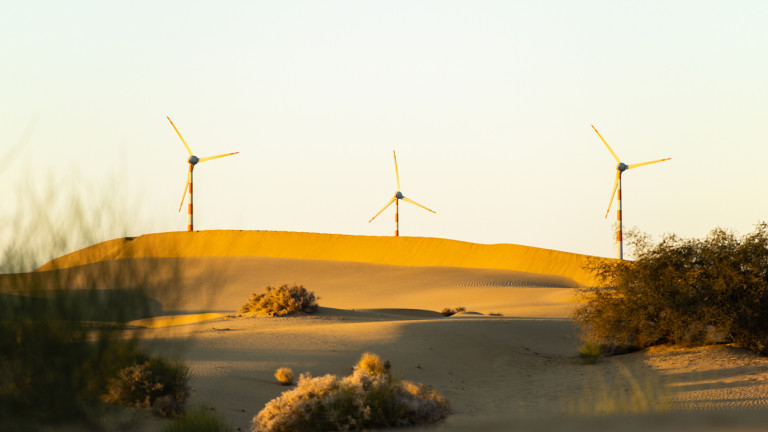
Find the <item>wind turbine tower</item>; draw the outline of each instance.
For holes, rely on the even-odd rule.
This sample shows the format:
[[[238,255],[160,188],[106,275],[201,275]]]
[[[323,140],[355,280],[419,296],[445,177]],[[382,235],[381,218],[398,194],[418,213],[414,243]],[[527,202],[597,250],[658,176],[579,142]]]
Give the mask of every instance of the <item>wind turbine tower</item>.
[[[179,211],[180,212],[187,194],[189,192],[188,217],[188,231],[191,232],[194,230],[193,217],[193,171],[195,166],[199,163],[205,162],[210,160],[237,154],[240,152],[229,153],[220,155],[201,158],[195,156],[186,142],[178,130],[169,117],[167,118],[186,148],[189,154],[187,161],[189,166],[188,176],[180,206]]]
[[[617,196],[618,205],[617,218],[617,229],[616,238],[618,259],[623,259],[622,215],[622,205],[621,182],[622,173],[627,170],[642,166],[670,160],[672,158],[667,158],[646,162],[639,163],[628,165],[622,162],[620,159],[593,125],[591,125],[613,157],[617,162],[616,170],[617,170],[615,181],[608,208],[605,218],[608,216],[614,197]]]
[[[369,222],[371,222],[388,207],[394,202],[396,206],[395,223],[396,227],[395,232],[395,236],[399,236],[399,201],[402,200],[410,203],[425,209],[433,213],[437,213],[436,212],[404,196],[400,190],[400,183],[396,157],[395,151],[393,151],[396,174],[397,186],[397,190],[394,195],[390,200]]]

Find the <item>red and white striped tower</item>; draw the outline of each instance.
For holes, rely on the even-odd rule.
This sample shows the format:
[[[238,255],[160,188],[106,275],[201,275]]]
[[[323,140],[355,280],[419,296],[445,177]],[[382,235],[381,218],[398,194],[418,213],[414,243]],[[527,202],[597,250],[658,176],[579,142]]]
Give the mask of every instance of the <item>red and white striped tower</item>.
[[[194,230],[193,219],[193,173],[194,165],[190,163],[189,166],[189,187],[188,191],[189,195],[188,214],[188,231],[191,232]]]
[[[622,204],[621,181],[621,172],[619,172],[618,183],[617,199],[618,203],[617,218],[617,248],[618,258],[623,261],[623,248],[622,225]]]
[[[371,222],[388,207],[394,202],[396,206],[395,223],[396,223],[395,236],[399,236],[399,201],[402,200],[418,206],[423,208],[433,213],[436,213],[434,211],[404,196],[400,190],[399,172],[397,166],[397,161],[395,152],[393,151],[394,160],[396,172],[397,187],[397,191],[387,204],[368,222]]]
[[[395,221],[396,223],[395,236],[399,236],[399,199],[397,199],[396,202],[396,208]]]
[[[193,217],[193,171],[196,164],[210,160],[232,155],[240,153],[237,152],[202,158],[195,156],[182,136],[169,117],[167,117],[174,129],[186,148],[189,154],[188,160],[189,168],[187,182],[185,185],[184,193],[180,204],[179,213],[183,207],[183,203],[186,197],[186,194],[189,193],[188,215],[188,231],[191,232],[194,230]]]
[[[618,258],[623,260],[622,213],[621,177],[623,172],[629,169],[665,161],[672,158],[668,158],[635,164],[628,165],[622,162],[595,127],[592,124],[592,127],[608,149],[618,164],[616,166],[617,173],[608,208],[606,212],[606,219],[608,215],[614,198],[618,192],[617,198],[618,200],[617,223],[616,241],[617,243],[617,254]]]

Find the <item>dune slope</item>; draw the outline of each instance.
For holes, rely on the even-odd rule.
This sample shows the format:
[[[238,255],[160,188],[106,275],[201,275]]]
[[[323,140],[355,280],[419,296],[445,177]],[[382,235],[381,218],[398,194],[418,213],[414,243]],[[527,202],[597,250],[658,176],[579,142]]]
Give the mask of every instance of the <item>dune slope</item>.
[[[124,258],[215,257],[241,257],[246,256],[354,262],[408,266],[427,266],[499,269],[545,274],[567,277],[582,285],[590,285],[593,281],[592,276],[583,268],[590,258],[589,256],[520,245],[506,244],[485,245],[444,239],[415,237],[379,237],[290,232],[252,231],[222,231],[174,232],[143,235],[139,237],[110,240],[61,257],[42,266],[39,271],[67,268],[97,262]]]

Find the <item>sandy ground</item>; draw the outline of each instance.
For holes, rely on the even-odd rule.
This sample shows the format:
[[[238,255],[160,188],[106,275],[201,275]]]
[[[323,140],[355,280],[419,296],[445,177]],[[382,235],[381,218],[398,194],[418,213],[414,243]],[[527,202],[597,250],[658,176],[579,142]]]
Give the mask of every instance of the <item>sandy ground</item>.
[[[577,304],[573,294],[578,283],[563,270],[548,274],[513,269],[526,267],[512,263],[505,268],[405,265],[267,256],[209,256],[163,257],[158,255],[97,261],[76,267],[77,256],[69,256],[68,269],[34,274],[42,281],[56,274],[81,287],[94,275],[119,275],[125,285],[138,285],[153,303],[152,318],[135,321],[148,349],[187,361],[192,371],[192,405],[207,405],[223,415],[238,430],[249,431],[251,419],[267,402],[286,390],[272,376],[277,368],[288,367],[299,373],[347,375],[362,353],[370,350],[391,361],[396,376],[430,385],[448,398],[454,413],[441,424],[413,430],[436,431],[496,430],[551,431],[590,430],[763,431],[768,420],[768,359],[728,346],[683,349],[663,347],[606,359],[594,365],[583,365],[578,358],[579,334],[569,317]],[[278,318],[236,316],[236,309],[265,284],[301,283],[320,297],[321,310],[315,315]],[[159,430],[163,421],[144,417],[132,430]],[[462,305],[470,312],[445,318],[436,311]]]

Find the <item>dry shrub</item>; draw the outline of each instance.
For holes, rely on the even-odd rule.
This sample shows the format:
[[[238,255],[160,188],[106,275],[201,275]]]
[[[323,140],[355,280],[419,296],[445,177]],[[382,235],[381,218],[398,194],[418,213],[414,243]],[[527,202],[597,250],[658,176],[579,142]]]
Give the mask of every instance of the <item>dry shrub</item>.
[[[251,297],[247,303],[241,307],[240,313],[252,313],[270,316],[283,316],[299,312],[311,314],[317,311],[318,307],[317,301],[318,297],[301,285],[290,285],[284,284],[278,287],[266,286],[264,293],[253,293]]]
[[[442,309],[440,313],[447,317],[453,315],[457,313],[464,312],[466,311],[466,308],[462,306],[454,308],[447,308]]]
[[[307,374],[302,374],[295,389],[287,391],[267,404],[264,409],[255,416],[252,423],[254,432],[359,430],[375,428],[419,425],[437,422],[449,414],[448,402],[438,393],[421,384],[394,379],[386,366],[389,362],[384,362],[373,354],[367,353],[355,367],[352,375],[341,378],[331,374],[314,378]]]
[[[151,357],[143,361],[138,362],[119,371],[116,378],[112,379],[107,386],[107,393],[102,397],[105,402],[142,408],[154,407],[156,413],[172,416],[183,413],[183,404],[189,396],[190,390],[188,385],[189,373],[188,369],[183,363],[170,361],[161,358]]]
[[[289,385],[293,384],[294,376],[293,371],[289,368],[279,368],[275,374],[275,378],[283,385]]]

